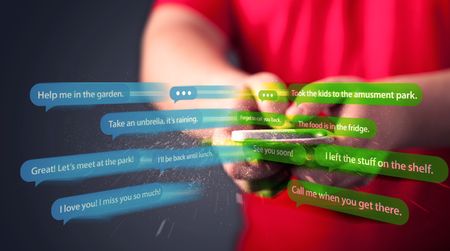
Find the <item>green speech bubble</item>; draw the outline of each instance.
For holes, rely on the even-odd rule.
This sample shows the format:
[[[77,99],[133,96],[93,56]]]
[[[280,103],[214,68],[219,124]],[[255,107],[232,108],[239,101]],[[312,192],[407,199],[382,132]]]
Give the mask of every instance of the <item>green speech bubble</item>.
[[[238,111],[236,114],[238,124],[243,125],[260,125],[273,127],[277,126],[282,126],[285,124],[286,120],[286,116],[282,114],[276,113],[261,112],[245,111]]]
[[[302,128],[312,128],[323,129],[331,131],[335,136],[342,136],[358,138],[371,138],[375,136],[377,131],[375,122],[369,119],[363,118],[346,118],[342,117],[322,116],[294,115],[290,121],[294,126]]]
[[[289,85],[289,96],[290,100],[296,102],[297,104],[307,102],[311,103],[332,104],[352,104],[394,106],[417,106],[422,100],[422,90],[417,84],[409,83],[375,83],[356,82],[352,83],[315,83],[306,85],[296,84]]]
[[[363,118],[353,118],[335,117],[298,115],[287,117],[283,114],[276,113],[260,112],[246,111],[236,111],[237,124],[242,125],[258,125],[267,126],[275,128],[298,128],[321,129],[328,130],[335,136],[342,136],[358,138],[371,138],[375,136],[377,131],[375,122],[369,119]]]
[[[432,156],[402,153],[349,147],[345,146],[329,145],[322,144],[316,147],[314,151],[314,155],[315,159],[319,165],[335,169],[346,171],[370,174],[377,174],[389,176],[437,183],[445,181],[448,176],[448,167],[446,162],[442,159],[438,157]]]
[[[258,92],[258,94],[259,100],[264,101],[278,101],[278,94],[276,90],[262,90]]]
[[[271,161],[281,163],[297,165],[304,165],[306,158],[306,151],[303,145],[291,143],[279,142],[274,142],[259,140],[247,140],[243,142],[244,152],[245,155],[254,159],[255,160],[260,160]]]
[[[403,225],[409,220],[409,210],[407,206],[402,200],[395,198],[362,192],[358,192],[353,190],[329,186],[312,183],[304,181],[293,180],[288,183],[288,194],[290,199],[296,202],[298,207],[302,204],[306,204],[335,211],[397,225]]]

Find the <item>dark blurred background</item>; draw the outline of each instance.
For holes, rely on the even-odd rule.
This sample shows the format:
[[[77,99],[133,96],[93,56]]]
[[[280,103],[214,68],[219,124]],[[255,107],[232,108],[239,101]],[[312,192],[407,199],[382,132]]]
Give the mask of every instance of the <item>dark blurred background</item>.
[[[2,250],[233,250],[237,242],[242,228],[240,206],[236,201],[236,189],[219,166],[199,170],[158,172],[144,172],[111,176],[69,183],[43,183],[37,187],[21,180],[19,173],[21,164],[28,159],[142,147],[154,148],[187,147],[198,144],[196,140],[177,133],[154,136],[136,136],[120,137],[114,140],[102,133],[99,128],[99,121],[102,115],[108,112],[152,109],[145,105],[123,105],[65,108],[57,108],[45,113],[44,108],[33,106],[29,99],[29,90],[36,82],[105,81],[137,81],[139,69],[140,37],[153,2],[146,0],[72,1],[40,0],[3,2],[1,7],[2,95],[2,155],[2,229]],[[207,190],[201,201],[125,215],[97,221],[72,221],[65,225],[51,217],[50,208],[53,201],[61,197],[151,182],[172,182],[177,181],[194,181],[203,183]]]

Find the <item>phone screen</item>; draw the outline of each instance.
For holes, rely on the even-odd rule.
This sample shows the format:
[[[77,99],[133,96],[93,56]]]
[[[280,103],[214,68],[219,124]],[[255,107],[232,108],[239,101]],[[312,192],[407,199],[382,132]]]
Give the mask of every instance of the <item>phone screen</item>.
[[[280,142],[302,143],[305,144],[313,144],[332,143],[334,139],[329,131],[320,129],[256,129],[252,130],[236,130],[232,132],[231,138],[233,141],[240,142],[247,140],[264,140]]]

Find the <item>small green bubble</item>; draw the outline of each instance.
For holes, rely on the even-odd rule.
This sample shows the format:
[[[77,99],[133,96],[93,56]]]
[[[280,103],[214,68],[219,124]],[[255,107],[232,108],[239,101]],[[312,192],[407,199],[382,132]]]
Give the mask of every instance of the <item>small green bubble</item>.
[[[304,147],[299,144],[280,142],[274,142],[258,140],[248,140],[243,143],[244,148],[244,152],[246,156],[252,156],[259,160],[271,161],[281,163],[299,165],[303,165],[306,160],[306,151]]]
[[[264,101],[278,101],[278,96],[279,96],[276,90],[262,90],[258,92],[258,94],[259,100]]]
[[[343,117],[321,116],[297,115],[289,117],[289,121],[296,127],[303,128],[324,129],[332,132],[336,136],[341,136],[357,138],[373,138],[376,134],[377,130],[375,122],[369,119],[363,118],[347,118]]]
[[[236,113],[237,123],[241,125],[260,125],[274,127],[280,127],[286,124],[286,118],[284,114],[273,113],[265,112],[259,112],[247,111],[243,110],[245,111],[237,111]]]

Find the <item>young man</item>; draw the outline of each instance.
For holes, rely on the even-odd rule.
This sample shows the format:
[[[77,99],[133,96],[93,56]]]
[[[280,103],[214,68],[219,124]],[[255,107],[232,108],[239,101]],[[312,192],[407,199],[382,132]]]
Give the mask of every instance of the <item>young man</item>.
[[[178,84],[232,84],[258,92],[263,82],[308,83],[318,81],[346,82],[351,81],[410,82],[419,84],[423,91],[423,103],[416,107],[394,107],[346,105],[337,111],[326,105],[308,104],[297,105],[268,102],[230,101],[227,107],[293,114],[317,114],[328,111],[334,112],[335,116],[370,118],[376,122],[378,129],[377,136],[369,141],[360,141],[349,138],[338,138],[337,144],[438,155],[449,160],[450,130],[450,96],[447,92],[450,79],[450,1],[407,0],[403,1],[381,0],[347,1],[281,0],[276,1],[224,0],[211,1],[191,0],[161,0],[156,3],[144,35],[141,76],[141,81],[157,81]],[[403,227],[362,219],[308,206],[296,208],[285,192],[273,199],[263,199],[248,193],[243,199],[247,227],[239,247],[245,250],[374,250],[443,249],[450,247],[447,237],[450,218],[446,215],[450,207],[450,188],[445,184],[435,184],[383,177],[377,177],[359,190],[403,199],[409,205],[410,219]],[[290,173],[281,167],[265,163],[256,164],[225,165],[225,170],[245,192],[253,189],[249,184],[257,180],[273,180],[282,181],[290,177]],[[192,102],[159,104],[162,109],[210,108],[226,106],[220,102],[198,101]],[[359,182],[354,177],[330,176],[330,184],[352,187]],[[201,131],[204,137],[212,136],[215,142],[226,140],[232,129],[218,129],[210,132]],[[231,48],[239,53],[242,65],[239,69],[228,62],[226,55]]]

